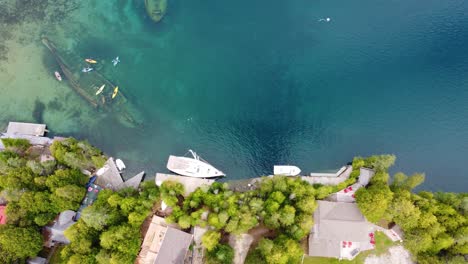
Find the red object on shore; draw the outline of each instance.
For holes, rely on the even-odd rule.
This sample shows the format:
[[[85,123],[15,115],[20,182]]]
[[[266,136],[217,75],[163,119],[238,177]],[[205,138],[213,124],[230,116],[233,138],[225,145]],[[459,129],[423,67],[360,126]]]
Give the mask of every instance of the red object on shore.
[[[5,213],[6,207],[7,206],[1,205],[0,208],[0,225],[2,225],[6,224],[6,219],[7,221],[6,215],[6,211]]]
[[[57,71],[54,72],[56,78],[58,81],[62,81],[62,78],[59,72]]]

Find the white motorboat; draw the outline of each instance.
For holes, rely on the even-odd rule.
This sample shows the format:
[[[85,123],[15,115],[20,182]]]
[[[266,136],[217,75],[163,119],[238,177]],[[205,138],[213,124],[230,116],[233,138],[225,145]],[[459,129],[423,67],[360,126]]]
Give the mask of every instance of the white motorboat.
[[[191,177],[204,178],[217,177],[226,175],[223,172],[217,169],[204,160],[199,157],[193,150],[189,150],[193,157],[177,156],[170,155],[168,161],[167,165],[167,169],[175,173],[182,175]]]
[[[119,171],[124,171],[122,170],[126,169],[126,167],[122,160],[120,159],[116,159],[115,163]]]
[[[294,176],[299,175],[301,171],[297,166],[283,165],[275,165],[274,168],[274,175],[275,175]]]

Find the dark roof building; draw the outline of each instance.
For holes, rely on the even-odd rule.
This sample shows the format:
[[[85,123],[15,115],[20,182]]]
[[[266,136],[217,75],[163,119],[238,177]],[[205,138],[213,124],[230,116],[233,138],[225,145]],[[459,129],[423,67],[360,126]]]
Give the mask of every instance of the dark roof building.
[[[96,184],[106,189],[110,189],[116,191],[127,187],[131,187],[137,189],[143,178],[145,172],[143,171],[136,175],[126,181],[124,181],[119,170],[116,165],[114,160],[111,156],[107,161],[103,167],[96,172],[97,176]]]

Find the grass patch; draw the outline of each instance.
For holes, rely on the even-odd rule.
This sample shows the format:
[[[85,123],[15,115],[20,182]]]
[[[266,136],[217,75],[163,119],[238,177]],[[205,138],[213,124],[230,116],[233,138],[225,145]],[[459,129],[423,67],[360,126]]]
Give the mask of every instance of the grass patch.
[[[348,260],[339,260],[334,258],[316,257],[310,257],[306,256],[303,263],[306,264],[363,264],[366,257],[372,254],[376,255],[380,255],[386,253],[391,246],[396,245],[382,232],[375,232],[376,244],[376,249],[372,250],[361,252],[357,257],[350,261]]]

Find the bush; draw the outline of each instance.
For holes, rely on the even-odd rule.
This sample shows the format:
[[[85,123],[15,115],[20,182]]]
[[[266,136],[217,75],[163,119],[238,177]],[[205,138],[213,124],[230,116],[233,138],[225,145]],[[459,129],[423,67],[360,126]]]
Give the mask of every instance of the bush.
[[[219,232],[213,231],[207,231],[202,237],[202,244],[208,251],[212,251],[218,244],[221,237],[221,235]]]
[[[6,149],[9,149],[24,152],[28,149],[31,145],[29,141],[25,139],[13,138],[5,138],[1,139]]]
[[[92,146],[86,141],[78,141],[72,138],[67,139],[62,141],[56,141],[51,145],[50,149],[52,154],[57,161],[70,167],[77,169],[82,169],[91,170],[102,167],[105,162],[105,157],[103,157],[101,151],[96,148]]]
[[[230,246],[226,244],[218,244],[212,251],[208,251],[206,262],[208,264],[231,264],[233,261],[234,255],[234,251],[231,246]]]

